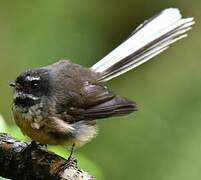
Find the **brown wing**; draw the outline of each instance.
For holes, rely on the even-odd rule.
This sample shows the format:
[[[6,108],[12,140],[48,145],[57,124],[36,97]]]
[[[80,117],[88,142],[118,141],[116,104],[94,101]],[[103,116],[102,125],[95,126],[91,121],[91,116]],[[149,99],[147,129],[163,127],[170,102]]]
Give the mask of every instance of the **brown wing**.
[[[115,95],[104,86],[98,85],[86,85],[82,90],[82,100],[80,104],[76,107],[72,107],[68,109],[68,114],[75,118],[77,120],[89,120],[100,119],[109,117],[114,116],[118,116],[125,115],[137,110],[136,105],[135,103],[123,97],[117,96]]]
[[[57,96],[56,101],[56,116],[58,116],[64,120],[72,123],[77,121],[84,120],[91,120],[105,118],[115,116],[125,115],[132,112],[136,110],[136,104],[133,102],[123,97],[117,96],[110,91],[106,87],[96,83],[98,74],[88,69],[76,64],[63,60],[51,65],[51,69],[54,73],[53,74],[55,81],[54,87],[56,87]]]

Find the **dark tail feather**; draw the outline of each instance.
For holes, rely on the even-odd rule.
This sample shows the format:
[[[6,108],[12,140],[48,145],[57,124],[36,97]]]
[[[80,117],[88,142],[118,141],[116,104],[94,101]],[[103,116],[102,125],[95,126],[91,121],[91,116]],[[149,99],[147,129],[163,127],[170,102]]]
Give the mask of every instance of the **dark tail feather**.
[[[86,110],[85,109],[85,114],[84,116],[89,119],[100,119],[115,116],[121,116],[126,115],[134,111],[137,111],[137,108],[136,103],[133,102],[123,97],[117,96],[112,99],[108,101],[93,107]]]

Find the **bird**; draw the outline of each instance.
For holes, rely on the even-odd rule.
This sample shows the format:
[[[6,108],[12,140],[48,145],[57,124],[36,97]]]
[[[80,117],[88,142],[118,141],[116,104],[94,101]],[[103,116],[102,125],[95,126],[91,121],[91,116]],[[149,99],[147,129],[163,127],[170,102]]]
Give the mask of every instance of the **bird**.
[[[193,17],[183,18],[178,8],[166,8],[158,14],[145,21],[135,29],[125,41],[88,69],[69,60],[60,60],[44,67],[29,69],[21,73],[10,85],[13,89],[13,98],[12,109],[15,122],[22,132],[36,142],[47,145],[61,145],[71,147],[73,152],[74,147],[79,147],[88,142],[97,135],[97,120],[117,116],[122,116],[127,115],[137,110],[137,104],[128,98],[117,95],[106,86],[104,83],[131,70],[144,63],[168,48],[169,45],[187,36],[186,32],[190,29],[195,22]]]

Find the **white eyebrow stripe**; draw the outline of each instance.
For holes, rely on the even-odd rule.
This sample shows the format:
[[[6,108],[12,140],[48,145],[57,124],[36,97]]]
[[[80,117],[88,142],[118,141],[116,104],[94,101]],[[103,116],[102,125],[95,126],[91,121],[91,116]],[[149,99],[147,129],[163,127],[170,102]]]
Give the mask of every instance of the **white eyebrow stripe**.
[[[28,76],[25,78],[29,81],[38,80],[40,80],[40,77],[35,76],[37,77],[29,76]]]

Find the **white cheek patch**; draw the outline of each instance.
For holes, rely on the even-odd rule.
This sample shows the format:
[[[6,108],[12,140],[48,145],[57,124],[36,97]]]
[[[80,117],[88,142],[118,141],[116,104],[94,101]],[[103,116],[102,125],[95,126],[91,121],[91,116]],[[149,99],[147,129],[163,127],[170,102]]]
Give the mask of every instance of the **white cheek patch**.
[[[34,76],[36,77],[31,76],[27,76],[26,78],[28,81],[39,80],[40,80],[40,77]]]

